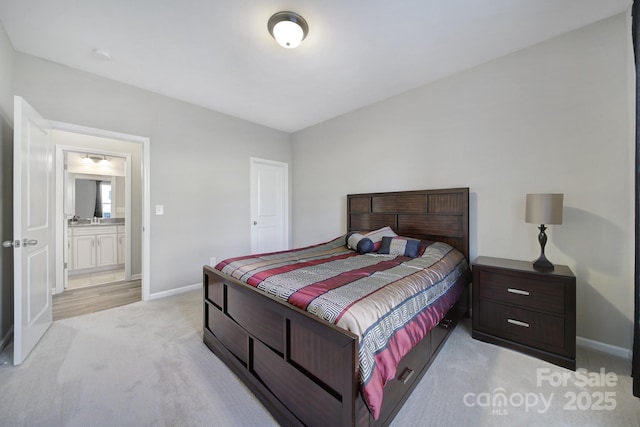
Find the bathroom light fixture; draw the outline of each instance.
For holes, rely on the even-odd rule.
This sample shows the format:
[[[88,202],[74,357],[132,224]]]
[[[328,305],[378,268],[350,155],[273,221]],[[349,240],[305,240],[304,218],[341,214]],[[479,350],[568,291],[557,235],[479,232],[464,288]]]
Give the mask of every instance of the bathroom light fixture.
[[[304,18],[295,12],[285,11],[280,11],[271,16],[268,22],[268,28],[269,32],[272,36],[282,47],[291,49],[297,47],[308,34],[308,25]]]
[[[105,156],[91,155],[87,154],[82,158],[81,162],[84,164],[92,164],[109,165],[110,161]]]

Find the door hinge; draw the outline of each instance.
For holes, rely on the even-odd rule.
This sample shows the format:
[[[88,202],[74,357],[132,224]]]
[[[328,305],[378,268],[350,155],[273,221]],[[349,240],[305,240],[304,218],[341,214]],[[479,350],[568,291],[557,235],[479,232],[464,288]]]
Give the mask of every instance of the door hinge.
[[[63,269],[67,269],[68,267],[68,266],[67,262],[64,262],[63,267]]]

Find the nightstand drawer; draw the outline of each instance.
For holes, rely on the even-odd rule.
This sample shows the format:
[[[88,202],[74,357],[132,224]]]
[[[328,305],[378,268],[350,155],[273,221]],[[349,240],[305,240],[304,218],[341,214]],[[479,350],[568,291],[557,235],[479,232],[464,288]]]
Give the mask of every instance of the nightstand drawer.
[[[562,317],[531,311],[524,309],[482,300],[479,302],[480,308],[478,329],[497,334],[512,341],[552,351],[563,351],[565,343],[565,319]]]
[[[554,280],[547,277],[538,281],[534,275],[523,276],[499,270],[480,268],[479,275],[481,286],[479,286],[479,297],[503,302],[528,308],[560,314],[565,314],[565,287],[563,280]]]

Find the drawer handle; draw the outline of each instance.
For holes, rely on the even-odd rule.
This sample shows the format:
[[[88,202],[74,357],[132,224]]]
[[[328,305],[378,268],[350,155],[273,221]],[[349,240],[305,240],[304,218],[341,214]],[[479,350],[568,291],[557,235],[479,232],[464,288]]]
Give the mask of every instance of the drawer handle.
[[[444,318],[438,324],[438,326],[443,328],[446,329],[447,329],[452,325],[453,321],[452,319]]]
[[[527,327],[528,328],[530,326],[529,323],[524,322],[512,319],[508,318],[510,319],[507,319],[507,322],[511,324],[523,327]]]
[[[414,372],[414,371],[408,368],[406,368],[403,372],[398,379],[404,384],[408,383],[407,382],[412,376]]]
[[[508,288],[507,290],[508,292],[520,295],[524,295],[526,296],[530,295],[529,291],[522,290],[513,288]]]

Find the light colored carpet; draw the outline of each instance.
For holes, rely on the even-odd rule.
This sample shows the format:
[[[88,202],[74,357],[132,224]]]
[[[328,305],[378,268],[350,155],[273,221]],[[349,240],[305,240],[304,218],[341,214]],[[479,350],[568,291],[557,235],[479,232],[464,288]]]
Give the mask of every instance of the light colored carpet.
[[[454,331],[430,369],[425,375],[393,422],[392,426],[542,426],[546,427],[567,426],[587,426],[628,427],[640,426],[640,400],[632,395],[631,362],[582,347],[577,348],[577,372],[571,371],[523,354],[471,338],[471,320],[466,318]],[[600,379],[603,371],[605,380]]]
[[[277,425],[258,401],[202,343],[202,292],[195,291],[151,302],[140,302],[88,315],[56,321],[22,366],[0,365],[0,426],[272,426]],[[630,362],[582,348],[578,348],[578,367],[588,369],[591,385],[580,384],[587,375],[573,372],[503,348],[473,340],[470,336],[470,322],[467,318],[455,331],[431,368],[393,422],[394,427],[419,426],[640,426],[640,400],[631,395]],[[554,379],[566,374],[566,385],[554,385],[543,379],[537,384],[539,375],[545,373]],[[609,384],[601,384],[598,374],[602,368],[609,377]],[[499,406],[501,396],[507,400],[503,406]]]

